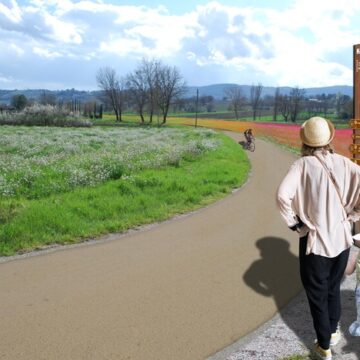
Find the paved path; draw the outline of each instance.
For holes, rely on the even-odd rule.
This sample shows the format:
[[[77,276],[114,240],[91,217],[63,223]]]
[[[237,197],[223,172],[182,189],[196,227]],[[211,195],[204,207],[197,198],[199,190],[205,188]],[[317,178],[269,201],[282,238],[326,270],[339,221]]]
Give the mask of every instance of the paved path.
[[[294,156],[269,143],[257,140],[255,153],[249,153],[253,168],[250,180],[243,188],[215,204],[194,213],[122,236],[110,236],[115,241],[105,240],[90,245],[74,247],[0,263],[0,359],[17,360],[145,359],[150,360],[190,360],[203,359],[241,338],[271,318],[301,290],[298,274],[296,234],[289,232],[281,221],[274,199],[276,188],[293,160]],[[233,132],[229,135],[239,140],[242,136]]]

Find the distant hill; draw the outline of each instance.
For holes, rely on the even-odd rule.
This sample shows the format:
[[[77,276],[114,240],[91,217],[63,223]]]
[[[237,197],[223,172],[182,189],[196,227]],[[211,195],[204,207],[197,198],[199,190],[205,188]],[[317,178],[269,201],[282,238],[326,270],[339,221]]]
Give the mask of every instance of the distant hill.
[[[38,100],[44,91],[49,92],[54,94],[58,100],[66,102],[68,101],[77,100],[81,102],[84,102],[100,98],[101,91],[82,91],[74,89],[71,89],[52,91],[44,89],[29,89],[27,90],[0,90],[0,104],[9,104],[13,95],[20,94],[24,94],[29,99]],[[192,86],[187,87],[184,97],[189,97],[196,96],[196,90],[198,87],[200,96],[213,96],[215,99],[220,100],[225,96],[225,89],[230,87],[239,86],[235,84],[214,84],[200,87]],[[353,97],[353,86],[330,86],[328,87],[323,87],[305,88],[305,92],[306,96],[311,97],[323,94],[335,94],[339,93]],[[263,86],[262,96],[274,95],[276,87],[269,87]],[[249,85],[239,85],[243,93],[247,97],[249,98],[251,86]],[[289,94],[292,88],[290,87],[280,87],[281,94]]]

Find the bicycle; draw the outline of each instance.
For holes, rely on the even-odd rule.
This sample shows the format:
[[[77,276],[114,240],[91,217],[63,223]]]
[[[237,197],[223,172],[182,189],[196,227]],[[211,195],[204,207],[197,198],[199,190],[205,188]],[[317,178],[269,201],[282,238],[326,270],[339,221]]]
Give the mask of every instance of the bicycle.
[[[250,151],[253,152],[255,151],[255,140],[256,139],[252,138],[251,141],[247,141],[245,145],[245,149]]]

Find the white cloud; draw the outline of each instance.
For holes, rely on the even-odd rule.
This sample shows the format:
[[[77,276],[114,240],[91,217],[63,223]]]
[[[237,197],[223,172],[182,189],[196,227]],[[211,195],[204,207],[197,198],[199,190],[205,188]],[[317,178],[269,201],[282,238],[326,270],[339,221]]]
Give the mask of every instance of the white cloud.
[[[20,8],[17,4],[15,0],[11,0],[8,4],[8,6],[5,5],[0,3],[0,14],[7,18],[9,20],[14,23],[18,23],[20,22],[22,18],[21,13],[22,13]]]
[[[23,49],[14,43],[11,43],[9,46],[10,49],[18,56],[23,56],[25,52]]]
[[[0,40],[2,48],[6,38],[7,48],[0,59],[1,68],[13,71],[6,63],[12,64],[14,53],[17,60],[27,67],[31,66],[31,61],[42,61],[50,73],[52,68],[47,61],[57,59],[64,59],[63,63],[73,69],[71,81],[78,74],[100,65],[121,65],[122,70],[135,66],[136,59],[146,56],[160,58],[165,62],[178,65],[180,69],[184,68],[189,82],[196,84],[196,73],[208,71],[207,83],[213,82],[211,74],[224,75],[223,81],[242,83],[262,82],[266,85],[313,86],[352,83],[352,70],[348,61],[343,61],[343,56],[351,56],[351,46],[360,40],[360,29],[353,26],[360,13],[360,2],[356,0],[295,0],[290,7],[279,10],[267,8],[228,6],[218,1],[196,6],[192,11],[181,15],[173,15],[163,6],[127,6],[111,4],[101,0],[28,0],[27,5],[19,6],[16,0],[2,0],[0,7]],[[17,75],[12,71],[11,75],[14,79]],[[58,72],[58,68],[51,71]],[[94,73],[87,76],[94,77]]]
[[[43,48],[42,48],[35,46],[33,49],[33,53],[40,56],[41,57],[48,58],[48,59],[60,57],[62,56],[62,54],[56,51],[50,51],[49,49]]]
[[[118,56],[125,57],[131,54],[145,54],[147,49],[143,45],[141,41],[137,39],[131,39],[122,38],[107,41],[101,43],[99,48],[100,52],[105,52],[113,54]]]
[[[44,17],[44,21],[48,28],[52,30],[51,32],[53,37],[55,41],[66,43],[71,43],[77,45],[82,43],[81,31],[82,32],[80,28],[71,23],[62,21],[51,15],[45,12]]]
[[[5,76],[4,75],[0,73],[0,83],[11,83],[15,80],[11,77]]]
[[[299,0],[289,9],[283,11],[265,10],[250,8],[244,9],[226,7],[214,2],[198,8],[199,23],[201,24],[204,43],[198,47],[199,42],[195,41],[188,52],[198,65],[222,64],[244,72],[245,78],[250,79],[246,72],[250,73],[255,77],[269,79],[276,84],[293,86],[298,85],[302,87],[341,84],[352,84],[352,69],[341,64],[327,60],[328,55],[341,49],[351,49],[351,45],[359,39],[359,33],[346,27],[350,22],[351,16],[359,14],[360,4],[349,0],[346,5],[331,0],[324,11],[324,1],[316,2],[308,0]],[[314,11],[310,6],[315,2]],[[257,20],[260,16],[261,21]]]
[[[191,41],[187,42],[188,51],[197,55],[198,60],[203,64],[214,64],[227,66],[236,63],[246,62],[250,59],[256,59],[260,57],[269,58],[273,56],[272,48],[268,45],[270,37],[267,31],[261,31],[256,27],[251,28],[252,21],[251,17],[252,13],[251,9],[246,9],[223,6],[216,2],[212,2],[207,5],[197,7],[196,13],[198,25],[201,29],[199,36]]]

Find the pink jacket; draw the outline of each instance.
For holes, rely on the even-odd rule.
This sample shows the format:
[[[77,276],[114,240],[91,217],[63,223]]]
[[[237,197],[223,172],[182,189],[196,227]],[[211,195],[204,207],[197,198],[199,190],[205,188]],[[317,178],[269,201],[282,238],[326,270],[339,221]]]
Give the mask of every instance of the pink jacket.
[[[346,213],[341,203],[334,185],[319,160],[314,156],[305,156],[295,161],[280,185],[277,194],[277,202],[281,215],[289,227],[297,223],[296,215],[298,215],[305,225],[300,229],[300,237],[308,234],[306,254],[312,253],[327,257],[334,257],[352,245],[351,222],[360,220],[360,167],[347,158],[337,154],[326,153],[325,155],[318,151],[316,155],[322,158],[334,176],[339,187]]]

